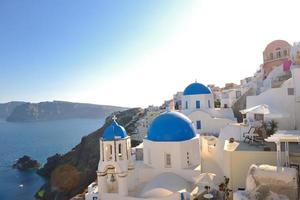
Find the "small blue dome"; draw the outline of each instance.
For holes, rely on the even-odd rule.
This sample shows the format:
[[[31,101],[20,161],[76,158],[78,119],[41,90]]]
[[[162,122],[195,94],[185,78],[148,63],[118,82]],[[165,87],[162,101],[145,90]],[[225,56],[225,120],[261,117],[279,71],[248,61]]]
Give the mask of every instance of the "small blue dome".
[[[183,93],[183,95],[190,95],[207,94],[211,94],[211,90],[207,87],[204,85],[200,83],[199,83],[196,82],[191,84],[186,87]]]
[[[121,126],[114,120],[110,126],[109,126],[105,129],[103,134],[101,138],[103,140],[111,140],[123,138],[127,137],[127,133],[125,129]]]
[[[166,112],[159,115],[159,116],[154,119],[149,128],[148,131],[147,139],[149,140],[156,141],[183,141],[191,139],[195,137],[196,135],[195,130],[192,123],[190,119],[181,113],[177,112]]]

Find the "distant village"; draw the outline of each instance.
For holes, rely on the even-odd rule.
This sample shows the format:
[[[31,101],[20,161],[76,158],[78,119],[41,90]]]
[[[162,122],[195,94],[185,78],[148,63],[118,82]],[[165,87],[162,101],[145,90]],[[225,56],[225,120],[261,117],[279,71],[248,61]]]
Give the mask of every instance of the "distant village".
[[[268,44],[263,52],[263,62],[254,74],[241,80],[239,85],[232,83],[227,83],[223,88],[199,81],[193,82],[182,91],[176,92],[171,100],[166,100],[162,106],[149,106],[144,117],[139,120],[135,132],[128,134],[124,127],[118,124],[118,119],[114,117],[111,125],[105,129],[104,133],[99,140],[100,159],[97,172],[97,180],[89,186],[85,198],[89,200],[108,200],[112,199],[133,200],[145,199],[154,200],[182,200],[186,199],[245,200],[259,199],[274,200],[299,200],[300,136],[300,43],[296,42],[292,45],[282,40],[275,40]],[[131,140],[139,141],[141,145],[131,148]]]

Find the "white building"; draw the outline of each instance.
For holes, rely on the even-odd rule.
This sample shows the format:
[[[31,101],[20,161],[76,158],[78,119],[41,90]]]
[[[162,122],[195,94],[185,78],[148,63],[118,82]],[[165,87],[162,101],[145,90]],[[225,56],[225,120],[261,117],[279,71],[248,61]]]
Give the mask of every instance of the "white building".
[[[291,69],[292,77],[284,82],[280,87],[276,88],[271,88],[267,90],[256,96],[247,96],[247,109],[260,105],[267,105],[270,112],[261,117],[257,115],[248,115],[247,118],[254,121],[259,120],[269,121],[272,120],[278,122],[279,129],[285,130],[296,129],[300,129],[300,117],[299,113],[300,109],[300,67],[295,66]]]
[[[221,128],[226,126],[227,124],[236,122],[231,108],[224,109],[214,108],[214,97],[210,89],[202,84],[196,82],[191,84],[186,87],[183,93],[182,102],[182,108],[181,112],[188,116],[193,122],[196,129],[199,134],[218,134]]]
[[[94,182],[89,186],[86,195],[86,200],[106,199],[104,200],[117,199],[132,200],[149,199],[153,200],[190,199],[194,199],[202,196],[206,193],[205,186],[209,184],[204,179],[205,174],[216,175],[215,178],[211,178],[211,186],[213,192],[219,190],[216,186],[223,181],[223,176],[229,177],[230,181],[229,187],[235,191],[241,188],[246,188],[246,182],[248,170],[253,164],[258,165],[266,164],[276,166],[278,163],[278,150],[271,146],[267,150],[265,146],[257,145],[253,145],[243,142],[244,138],[243,133],[248,132],[249,127],[245,125],[236,123],[230,124],[221,129],[221,132],[218,138],[211,136],[201,136],[197,134],[191,120],[184,115],[178,112],[164,112],[154,119],[149,128],[147,136],[139,147],[139,152],[143,153],[142,159],[136,159],[132,155],[130,145],[130,138],[127,134],[124,128],[117,124],[115,120],[110,126],[106,128],[103,135],[100,139],[100,157],[97,174],[97,179],[98,187]],[[291,144],[290,147],[291,154],[288,161],[300,164],[299,156],[300,150],[297,144]],[[292,187],[297,188],[297,181],[294,181]],[[293,196],[297,196],[297,190],[294,190]],[[297,176],[295,169],[293,177]],[[274,176],[281,175],[274,172]],[[215,192],[214,195],[219,195],[219,192]],[[282,152],[282,156],[287,153]]]
[[[242,93],[241,89],[230,89],[226,90],[223,90],[221,93],[220,98],[221,108],[231,108],[237,100],[241,97]]]
[[[263,90],[263,81],[269,78],[262,76],[263,71],[258,71],[254,77],[243,82],[242,88],[255,88],[260,95],[247,97],[247,109],[252,111],[259,107],[265,108],[263,114],[256,115],[252,112],[247,112],[248,120],[276,120],[279,124],[279,129],[285,129],[290,131],[280,131],[268,138],[261,141],[255,145],[244,142],[244,135],[250,133],[251,127],[246,124],[239,124],[235,122],[231,108],[214,109],[214,98],[209,88],[199,83],[191,83],[184,91],[182,97],[182,112],[165,112],[153,117],[147,131],[147,135],[139,146],[131,149],[130,138],[127,134],[125,129],[114,120],[110,126],[106,128],[99,142],[100,156],[97,174],[97,184],[93,183],[88,187],[88,191],[85,196],[87,200],[115,200],[119,199],[130,200],[139,200],[143,199],[156,200],[196,199],[211,191],[204,190],[204,186],[210,185],[213,192],[219,189],[215,186],[220,184],[225,176],[230,179],[229,186],[234,192],[234,199],[239,200],[248,200],[249,195],[259,192],[260,184],[269,187],[268,197],[274,193],[281,198],[283,193],[293,199],[298,199],[298,184],[297,179],[299,172],[295,169],[291,169],[292,166],[300,167],[299,130],[300,124],[300,44],[295,44],[291,51],[292,62],[291,77],[283,83],[280,87]],[[279,190],[278,185],[287,186],[288,192]],[[274,72],[268,70],[268,75],[276,77],[276,68]],[[205,174],[209,174],[210,183],[204,180]],[[211,133],[219,133],[218,137],[212,136]],[[279,180],[281,184],[272,184]],[[243,188],[244,192],[235,192]],[[209,132],[209,136],[204,134]],[[214,193],[215,197],[219,193]],[[260,167],[252,167],[256,165]]]
[[[156,117],[149,127],[148,134],[143,143],[143,161],[138,161],[131,157],[130,138],[127,134],[124,128],[117,124],[116,120],[105,130],[103,135],[100,139],[100,157],[97,174],[97,180],[98,186],[93,183],[89,186],[88,191],[85,196],[87,200],[106,199],[105,200],[113,199],[136,200],[143,199],[160,200],[193,199],[205,192],[204,185],[200,183],[204,176],[201,172],[200,142],[199,138],[190,119],[178,112],[165,112]]]
[[[183,92],[177,92],[177,93],[173,95],[174,104],[175,110],[181,110],[182,108],[182,102]]]

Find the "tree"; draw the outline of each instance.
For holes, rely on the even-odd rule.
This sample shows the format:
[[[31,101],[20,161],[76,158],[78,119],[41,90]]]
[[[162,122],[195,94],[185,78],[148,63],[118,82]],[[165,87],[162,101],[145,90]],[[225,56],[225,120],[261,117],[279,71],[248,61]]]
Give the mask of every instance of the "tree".
[[[221,106],[221,104],[219,99],[218,99],[214,101],[214,104],[215,108],[220,108]]]
[[[278,129],[278,122],[277,122],[273,120],[266,122],[263,123],[263,126],[266,131],[268,136],[270,136],[274,134]]]

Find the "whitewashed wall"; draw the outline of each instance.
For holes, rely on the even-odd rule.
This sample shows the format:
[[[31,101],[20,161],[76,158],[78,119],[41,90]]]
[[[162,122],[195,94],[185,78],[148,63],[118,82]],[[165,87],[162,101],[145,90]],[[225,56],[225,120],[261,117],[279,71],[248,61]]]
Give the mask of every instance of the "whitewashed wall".
[[[197,128],[196,125],[196,121],[201,120],[201,129],[196,129],[199,134],[204,133],[211,133],[218,134],[220,131],[220,129],[226,126],[231,123],[234,123],[235,121],[225,118],[215,118],[211,117],[211,115],[204,111],[202,111],[198,110],[200,111],[195,111],[189,114],[188,116],[193,122],[195,126],[195,128]]]
[[[256,96],[248,96],[247,99],[247,108],[249,108],[262,104],[266,104],[270,106],[271,108],[277,112],[284,114],[289,114],[288,119],[282,119],[274,118],[275,121],[279,121],[280,122],[279,127],[279,129],[295,129],[295,96],[291,95],[288,95],[288,88],[294,88],[294,83],[292,79],[288,79],[290,80],[285,81],[281,87],[279,88],[272,88]]]
[[[182,169],[187,168],[201,164],[200,157],[200,144],[199,137],[197,136],[190,140],[178,142],[155,142],[145,139],[143,144],[144,151],[143,149],[144,157],[144,163],[154,168],[166,168],[165,161],[165,154],[171,154],[171,167],[169,168],[176,169]],[[187,152],[189,152],[189,159],[191,164],[190,167],[187,163]]]

